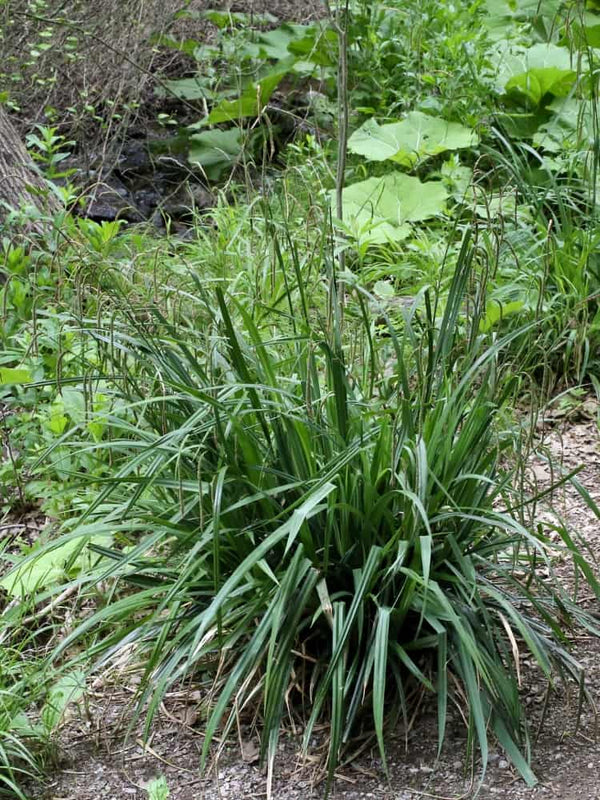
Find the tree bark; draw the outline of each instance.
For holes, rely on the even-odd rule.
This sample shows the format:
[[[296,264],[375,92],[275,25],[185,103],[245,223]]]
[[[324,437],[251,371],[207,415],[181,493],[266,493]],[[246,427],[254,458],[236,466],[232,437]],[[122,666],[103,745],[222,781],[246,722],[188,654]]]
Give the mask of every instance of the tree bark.
[[[24,206],[33,206],[44,215],[56,213],[59,209],[58,201],[38,173],[33,164],[25,147],[5,110],[0,106],[0,231],[10,209],[18,209]],[[26,232],[43,232],[46,225],[43,219],[33,219],[24,226]]]

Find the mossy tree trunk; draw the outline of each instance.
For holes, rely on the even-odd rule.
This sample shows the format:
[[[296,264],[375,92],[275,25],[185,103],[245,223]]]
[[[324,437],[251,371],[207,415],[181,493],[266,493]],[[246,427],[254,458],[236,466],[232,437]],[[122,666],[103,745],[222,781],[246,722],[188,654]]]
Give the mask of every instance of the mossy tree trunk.
[[[10,209],[17,209],[23,206],[33,206],[45,215],[58,211],[59,205],[55,196],[50,192],[37,172],[18,133],[5,110],[0,106],[0,230]],[[44,228],[44,222],[40,220],[33,220],[25,225],[27,231],[41,232]]]

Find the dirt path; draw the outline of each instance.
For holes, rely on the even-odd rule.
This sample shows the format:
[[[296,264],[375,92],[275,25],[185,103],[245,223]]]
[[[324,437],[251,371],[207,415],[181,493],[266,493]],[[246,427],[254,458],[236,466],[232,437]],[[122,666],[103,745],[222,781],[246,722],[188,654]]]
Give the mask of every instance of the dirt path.
[[[249,732],[242,732],[247,741],[229,743],[212,773],[203,778],[198,772],[199,754],[202,744],[202,723],[198,718],[197,695],[189,692],[171,693],[146,750],[135,736],[124,742],[124,714],[130,695],[101,686],[90,694],[87,717],[80,710],[62,731],[62,767],[32,793],[36,800],[113,800],[146,798],[145,785],[157,775],[165,774],[173,800],[233,800],[266,796],[266,775],[256,762],[256,741]],[[474,798],[480,768],[465,762],[465,739],[458,709],[449,710],[449,736],[441,758],[436,764],[436,723],[434,710],[422,707],[417,722],[404,737],[402,730],[389,738],[390,784],[385,779],[376,749],[364,751],[340,770],[333,797],[349,799],[376,798],[383,800],[408,800],[421,797]],[[532,764],[541,783],[529,790],[500,751],[492,751],[479,797],[518,800],[552,797],[563,800],[600,799],[600,746],[596,740],[596,719],[591,709],[585,709],[578,724],[578,687],[573,687],[567,692],[559,687],[549,700]],[[550,453],[567,468],[586,465],[579,477],[595,499],[600,501],[600,441],[595,420],[587,418],[556,428],[543,436]],[[324,797],[317,761],[302,764],[297,754],[299,737],[283,737],[273,792],[274,800],[306,800]],[[600,524],[573,488],[556,494],[552,505],[567,519],[573,532],[582,535],[595,553],[600,550]],[[574,654],[588,670],[588,686],[596,704],[600,705],[600,641],[582,635],[574,644]],[[532,676],[525,660],[523,667],[528,685],[527,701],[533,720],[541,720],[545,704],[546,686]],[[541,489],[550,482],[550,473],[541,460],[532,465]],[[564,564],[565,580],[569,580],[568,565]]]

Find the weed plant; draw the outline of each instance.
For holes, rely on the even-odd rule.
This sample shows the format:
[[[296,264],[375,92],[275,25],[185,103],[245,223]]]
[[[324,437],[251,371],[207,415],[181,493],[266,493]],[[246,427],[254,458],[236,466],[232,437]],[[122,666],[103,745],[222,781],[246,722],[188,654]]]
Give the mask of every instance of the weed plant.
[[[33,704],[41,699],[43,691],[40,676],[42,660],[35,655],[33,638],[24,633],[16,642],[6,642],[10,627],[1,619],[2,645],[0,649],[0,797],[11,797],[26,800],[23,787],[24,783],[34,777],[39,777],[42,759],[42,752],[47,741],[42,731],[34,728],[26,714]]]
[[[470,744],[478,746],[485,766],[489,734],[496,737],[528,783],[536,782],[528,763],[530,743],[516,660],[527,650],[545,678],[580,678],[578,665],[569,654],[565,630],[573,620],[587,621],[553,577],[553,556],[568,555],[598,589],[577,547],[560,526],[558,542],[520,520],[526,499],[512,491],[514,472],[506,467],[513,435],[499,423],[517,388],[499,358],[509,340],[493,341],[480,332],[480,315],[465,316],[465,299],[474,278],[472,248],[465,237],[443,311],[437,296],[425,292],[422,312],[409,308],[395,327],[387,317],[385,335],[376,332],[367,304],[376,300],[357,284],[348,288],[360,313],[352,317],[334,293],[333,267],[310,298],[293,240],[283,242],[270,230],[278,304],[250,307],[242,296],[195,274],[195,301],[203,310],[192,320],[167,318],[158,303],[133,306],[120,281],[102,284],[114,307],[111,324],[92,333],[114,378],[110,388],[125,410],[107,413],[111,434],[104,444],[114,468],[86,510],[50,548],[74,541],[90,545],[101,561],[77,579],[82,585],[111,581],[110,599],[59,645],[63,654],[81,637],[98,662],[144,665],[138,708],[146,708],[148,727],[167,690],[192,673],[202,672],[210,685],[203,761],[216,735],[229,732],[238,715],[259,709],[263,755],[271,773],[286,712],[303,720],[306,748],[318,723],[329,722],[328,768],[330,781],[345,744],[360,730],[374,730],[385,765],[385,723],[408,716],[415,689],[436,695],[440,749],[445,737],[448,702],[466,705]],[[327,230],[315,255],[328,263]],[[533,564],[546,566],[551,579],[539,578]]]
[[[532,373],[547,386],[583,379],[595,366],[598,331],[596,172],[593,66],[579,48],[577,69],[540,66],[540,52],[558,55],[565,19],[487,0],[486,30],[480,31],[481,9],[422,4],[390,9],[356,2],[349,26],[351,126],[367,120],[376,134],[410,110],[433,138],[414,159],[406,127],[386,156],[353,141],[346,177],[357,225],[342,237],[330,230],[323,202],[333,185],[330,163],[335,148],[314,134],[295,146],[288,163],[302,192],[286,194],[283,216],[260,198],[243,205],[220,203],[193,244],[156,244],[141,232],[120,233],[120,223],[63,220],[60,235],[29,252],[3,243],[1,401],[16,412],[7,427],[21,442],[19,460],[1,467],[8,482],[27,476],[24,496],[65,519],[63,537],[39,541],[1,582],[4,590],[46,598],[63,590],[61,580],[90,593],[97,608],[61,643],[57,654],[70,663],[73,643],[86,644],[85,660],[144,668],[138,699],[149,726],[167,690],[190,675],[199,675],[207,686],[204,762],[216,737],[229,731],[241,714],[258,714],[270,781],[280,732],[289,714],[303,724],[305,748],[322,722],[327,724],[329,781],[345,747],[355,734],[373,731],[385,766],[385,726],[409,719],[415,695],[436,697],[439,747],[443,745],[450,702],[465,708],[469,747],[478,747],[485,770],[489,737],[493,735],[531,785],[529,728],[521,696],[519,663],[525,650],[547,681],[582,677],[567,645],[570,625],[592,625],[553,575],[554,559],[569,557],[597,594],[599,588],[580,550],[561,524],[551,534],[527,520],[535,499],[514,488],[522,468],[508,411],[522,389],[519,376]],[[213,131],[190,125],[190,159],[216,180],[243,162],[245,146],[234,124],[266,119],[271,93],[289,75],[321,75],[321,111],[331,132],[336,40],[331,30],[282,28],[260,34],[261,46],[237,54],[263,85],[208,85]],[[33,763],[27,746],[32,734],[16,724],[22,682],[8,647],[0,722],[0,780],[18,791],[18,770]],[[49,128],[30,143],[58,176],[61,139]],[[429,192],[430,206],[403,217],[401,186]],[[347,250],[347,273],[336,276],[332,243]],[[499,83],[500,68],[515,55],[526,60]],[[448,121],[462,126],[449,147],[444,128]],[[32,465],[42,470],[37,483],[27,479]],[[360,196],[369,180],[380,192]],[[385,193],[386,213],[373,213]],[[226,21],[218,46],[227,49]]]

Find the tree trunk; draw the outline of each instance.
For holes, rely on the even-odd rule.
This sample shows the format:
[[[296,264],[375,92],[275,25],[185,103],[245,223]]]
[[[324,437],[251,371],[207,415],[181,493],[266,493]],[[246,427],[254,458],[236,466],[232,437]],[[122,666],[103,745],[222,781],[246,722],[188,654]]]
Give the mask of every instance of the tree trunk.
[[[10,209],[18,209],[24,206],[33,206],[44,215],[56,213],[59,209],[59,203],[37,172],[24,145],[5,110],[0,106],[0,231]],[[24,225],[26,232],[42,232],[46,226],[43,219],[33,219]]]

